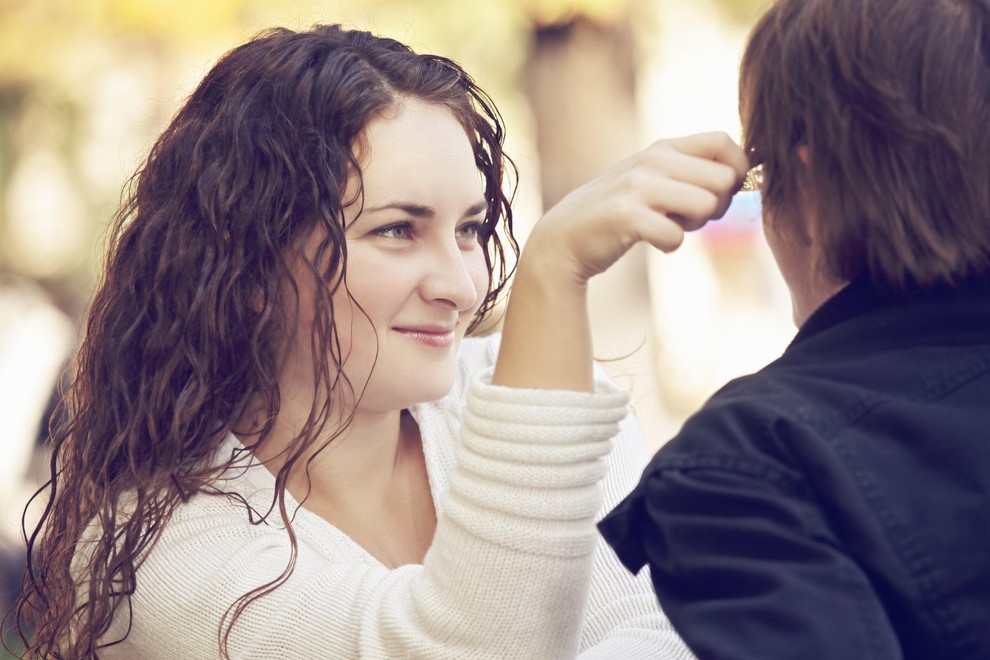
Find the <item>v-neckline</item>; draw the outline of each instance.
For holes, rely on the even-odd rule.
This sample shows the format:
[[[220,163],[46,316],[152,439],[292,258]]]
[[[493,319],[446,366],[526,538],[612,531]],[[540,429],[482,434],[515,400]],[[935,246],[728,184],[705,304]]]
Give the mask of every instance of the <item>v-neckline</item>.
[[[241,494],[253,505],[263,504],[266,511],[271,504],[275,489],[275,476],[247,449],[236,435],[230,433],[217,454],[221,457],[226,457],[239,449],[248,456],[246,464],[242,459],[228,470],[243,470],[229,479],[240,482],[245,480],[255,488],[251,494]],[[313,547],[320,548],[322,544],[309,530],[314,528],[327,531],[370,562],[384,567],[386,565],[345,532],[323,517],[301,505],[287,489],[285,495],[286,511],[294,521],[294,530],[300,540],[307,539]],[[434,514],[439,521],[441,494],[438,487],[439,466],[435,445],[431,437],[431,424],[424,428],[422,421],[424,415],[423,404],[417,404],[407,409],[418,427],[426,472]],[[250,500],[259,500],[264,492],[264,502]],[[278,514],[277,506],[273,513]],[[298,522],[302,517],[304,524]]]

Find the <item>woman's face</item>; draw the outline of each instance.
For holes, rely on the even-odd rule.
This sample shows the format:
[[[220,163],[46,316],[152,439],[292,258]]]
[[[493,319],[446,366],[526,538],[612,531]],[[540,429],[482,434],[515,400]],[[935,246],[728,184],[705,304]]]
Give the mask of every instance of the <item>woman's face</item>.
[[[359,410],[384,412],[443,397],[452,387],[457,350],[464,333],[486,296],[490,276],[478,235],[487,211],[482,182],[465,129],[446,108],[405,98],[390,111],[369,122],[357,151],[363,170],[363,207],[357,193],[360,185],[356,176],[350,181],[345,200],[359,199],[345,208],[345,235],[347,243],[346,287],[340,287],[334,295],[334,324],[340,341],[343,370],[360,397]],[[305,368],[295,370],[301,374],[313,369],[308,347],[312,320],[312,276],[297,269],[295,276],[300,289],[300,327],[288,362]],[[313,236],[308,247],[314,252],[323,236]],[[336,402],[350,408],[354,400]]]

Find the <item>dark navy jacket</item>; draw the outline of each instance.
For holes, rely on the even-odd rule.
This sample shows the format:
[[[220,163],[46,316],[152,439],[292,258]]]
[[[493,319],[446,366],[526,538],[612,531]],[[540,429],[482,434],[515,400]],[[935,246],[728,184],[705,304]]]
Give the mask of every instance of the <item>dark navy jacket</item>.
[[[828,301],[808,319],[782,357],[756,374],[735,380],[714,395],[655,456],[634,492],[600,523],[601,531],[630,571],[648,564],[661,606],[699,658],[819,659],[894,658],[990,658],[990,275],[906,301],[883,296],[864,281],[854,282]]]

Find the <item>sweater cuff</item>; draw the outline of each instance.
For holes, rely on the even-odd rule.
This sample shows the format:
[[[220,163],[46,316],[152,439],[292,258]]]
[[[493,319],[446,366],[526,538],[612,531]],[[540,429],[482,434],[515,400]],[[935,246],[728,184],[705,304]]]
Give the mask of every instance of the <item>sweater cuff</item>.
[[[602,504],[601,490],[598,485],[606,472],[605,458],[619,429],[619,423],[627,414],[628,395],[606,381],[597,381],[594,393],[508,388],[491,384],[492,368],[477,374],[470,385],[462,425],[462,443],[458,451],[459,470],[452,481],[446,511],[453,522],[490,541],[534,553],[574,556],[592,551],[596,536],[593,524]]]

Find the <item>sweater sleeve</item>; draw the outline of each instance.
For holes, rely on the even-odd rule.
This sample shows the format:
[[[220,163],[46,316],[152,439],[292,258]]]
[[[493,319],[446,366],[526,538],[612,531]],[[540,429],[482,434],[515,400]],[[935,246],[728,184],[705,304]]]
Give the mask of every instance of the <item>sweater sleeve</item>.
[[[633,574],[624,567],[614,551],[603,538],[599,538],[596,546],[589,604],[582,636],[580,660],[601,660],[619,658],[626,660],[686,660],[695,658],[659,606],[648,570]],[[630,411],[620,425],[620,431],[613,441],[613,449],[608,458],[608,474],[603,483],[604,503],[601,515],[615,507],[636,485],[649,458],[645,442],[637,422]],[[598,376],[606,379],[603,370]]]
[[[577,655],[592,568],[600,553],[594,523],[603,505],[601,482],[607,470],[605,458],[626,410],[627,395],[602,382],[594,393],[517,390],[490,385],[490,370],[476,375],[469,388],[456,469],[446,494],[433,543],[422,564],[390,570],[343,553],[331,560],[301,539],[292,571],[282,585],[250,603],[230,628],[229,651],[236,658],[320,657],[363,658],[572,658]],[[217,658],[222,625],[238,598],[280,576],[291,558],[286,531],[276,525],[246,525],[244,509],[223,498],[200,495],[178,510],[138,572],[137,592],[121,607],[106,642],[131,629],[123,643],[107,648],[106,657]]]

